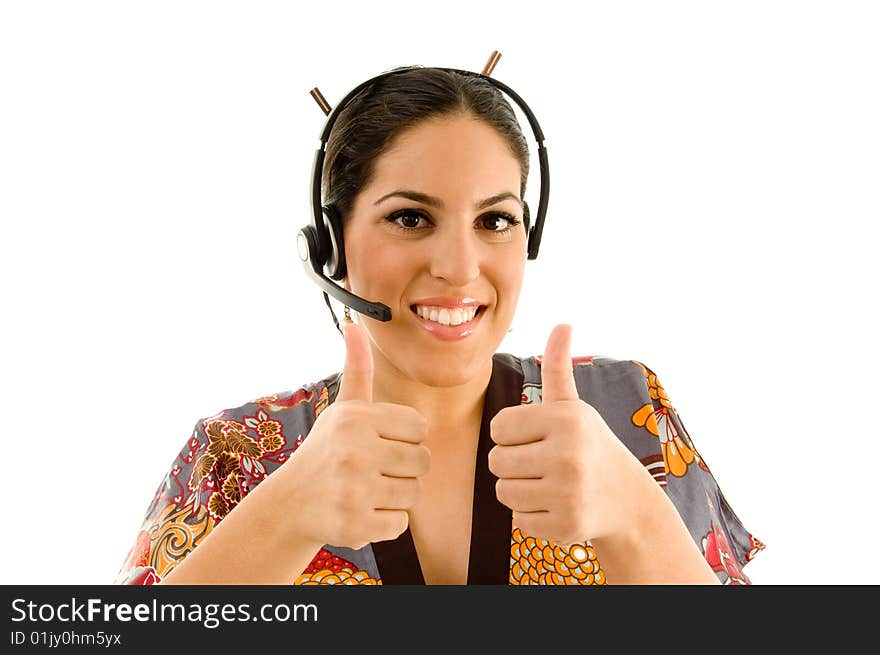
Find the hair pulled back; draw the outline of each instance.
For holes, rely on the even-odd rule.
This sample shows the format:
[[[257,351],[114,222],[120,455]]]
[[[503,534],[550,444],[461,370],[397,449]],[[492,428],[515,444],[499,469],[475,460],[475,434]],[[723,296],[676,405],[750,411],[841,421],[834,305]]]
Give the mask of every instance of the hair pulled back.
[[[358,193],[369,184],[373,175],[375,161],[391,147],[397,136],[425,120],[462,115],[469,115],[493,127],[508,144],[521,169],[520,199],[524,199],[529,168],[529,148],[513,110],[500,89],[483,79],[454,72],[418,66],[412,70],[383,78],[366,87],[339,113],[327,142],[322,180],[325,204],[332,203],[340,213],[344,226],[348,221]]]

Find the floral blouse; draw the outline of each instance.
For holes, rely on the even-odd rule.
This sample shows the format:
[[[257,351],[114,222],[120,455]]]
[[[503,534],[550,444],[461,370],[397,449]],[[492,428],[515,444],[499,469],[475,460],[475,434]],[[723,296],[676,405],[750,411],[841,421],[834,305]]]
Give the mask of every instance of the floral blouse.
[[[297,389],[263,397],[198,421],[155,493],[132,546],[117,576],[116,584],[147,585],[160,581],[202,541],[245,495],[292,456],[307,437],[316,419],[336,398],[340,372]],[[765,545],[748,532],[729,505],[654,372],[639,361],[590,356],[571,358],[579,398],[594,407],[612,430],[648,470],[675,505],[696,544],[723,584],[752,584],[742,569]],[[468,584],[605,585],[602,564],[589,540],[566,547],[527,535],[512,522],[512,512],[495,498],[495,476],[488,470],[488,453],[492,446],[488,423],[503,407],[541,402],[541,356],[523,358],[496,352],[484,406],[476,463]],[[291,584],[425,584],[409,528],[394,540],[374,542],[357,550],[326,543]]]

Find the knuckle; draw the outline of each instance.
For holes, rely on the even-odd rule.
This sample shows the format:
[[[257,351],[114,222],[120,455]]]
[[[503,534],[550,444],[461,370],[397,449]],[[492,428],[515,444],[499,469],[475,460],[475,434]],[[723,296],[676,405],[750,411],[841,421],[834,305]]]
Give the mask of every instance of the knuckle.
[[[430,471],[431,463],[431,451],[425,446],[420,444],[417,457],[418,475],[425,475]]]
[[[489,450],[488,459],[488,468],[493,474],[500,477],[501,469],[500,465],[501,451],[497,446]]]
[[[538,531],[532,520],[529,519],[529,514],[520,512],[514,512],[514,522],[520,529],[523,532],[530,535],[534,535],[538,533]]]
[[[402,511],[398,515],[399,517],[395,529],[396,531],[395,536],[399,536],[401,534],[407,529],[408,525],[408,516],[406,512]]]
[[[352,431],[358,428],[363,422],[363,413],[355,404],[348,404],[344,406],[341,406],[339,411],[336,416],[336,426],[339,430],[348,431]],[[347,401],[350,403],[356,403],[359,401]]]
[[[574,434],[578,434],[582,432],[586,426],[587,422],[586,417],[586,413],[582,411],[566,411],[561,418],[562,423],[567,432]]]
[[[580,503],[580,497],[579,490],[573,485],[569,485],[560,490],[557,497],[557,501],[562,509],[568,512],[572,512],[576,510]]]
[[[362,459],[354,448],[349,443],[341,445],[335,457],[336,466],[341,470],[343,476],[350,476],[356,473],[362,465]]]
[[[401,506],[407,509],[411,508],[417,503],[421,489],[421,482],[417,477],[412,479],[408,480],[401,495]]]
[[[396,511],[398,512],[389,513],[390,515],[386,520],[386,524],[384,532],[387,539],[395,539],[407,529],[408,525],[408,517],[406,511]]]
[[[577,401],[585,412],[590,413],[595,415],[599,415],[598,410],[591,404],[587,402],[582,399],[578,399]]]
[[[573,485],[571,483],[580,479],[583,474],[583,466],[579,459],[569,456],[564,456],[559,459],[557,463],[557,468],[561,476],[567,483],[566,488],[570,489]]]
[[[415,425],[417,425],[420,430],[421,431],[426,434],[429,427],[429,422],[426,416],[414,408],[410,408],[413,416],[413,421]]]
[[[429,428],[428,419],[413,409],[414,414],[411,418],[412,431],[414,436],[418,436],[422,441],[427,437]]]
[[[328,531],[331,540],[337,540],[343,543],[349,542],[353,537],[351,527],[353,524],[348,515],[349,511],[345,503],[336,502],[331,504],[332,510],[326,518],[328,525]]]
[[[603,421],[600,413],[591,405],[583,401],[580,401],[580,411],[578,412],[579,422],[582,428],[585,430],[598,421]]]
[[[348,488],[342,488],[340,493],[336,494],[332,500],[332,514],[339,523],[338,527],[350,525],[356,520],[356,507],[349,498],[356,497],[351,495],[355,490],[353,485],[343,485]]]

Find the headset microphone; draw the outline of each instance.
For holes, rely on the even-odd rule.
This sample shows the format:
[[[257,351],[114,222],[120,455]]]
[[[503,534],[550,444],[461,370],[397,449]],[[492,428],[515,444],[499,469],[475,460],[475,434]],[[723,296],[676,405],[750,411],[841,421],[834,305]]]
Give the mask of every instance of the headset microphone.
[[[298,235],[297,244],[299,255],[304,264],[304,268],[311,279],[328,293],[347,306],[356,311],[382,321],[391,321],[391,309],[383,303],[368,301],[340,286],[333,283],[322,270],[321,262],[335,260],[335,252],[342,251],[334,241],[333,252],[327,257],[316,256],[312,258],[311,253],[321,253],[325,252],[321,247],[313,226],[309,225],[302,229]],[[333,261],[327,265],[332,269],[337,264]],[[344,273],[338,277],[332,276],[334,280],[344,277]],[[330,227],[330,234],[335,234]]]

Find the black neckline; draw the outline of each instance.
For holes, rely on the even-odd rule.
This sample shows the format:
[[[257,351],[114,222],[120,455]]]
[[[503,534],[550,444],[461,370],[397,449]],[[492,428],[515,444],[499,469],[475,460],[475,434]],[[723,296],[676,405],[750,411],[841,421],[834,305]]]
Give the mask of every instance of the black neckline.
[[[512,522],[512,511],[497,500],[495,493],[496,478],[488,468],[488,453],[494,445],[490,435],[489,423],[502,408],[522,404],[523,370],[512,355],[496,353],[493,357],[493,368],[484,403],[475,467],[472,523],[467,585],[505,585],[509,583],[510,545]],[[371,543],[382,584],[402,584],[421,585],[425,583],[410,529],[408,528],[394,540]]]

